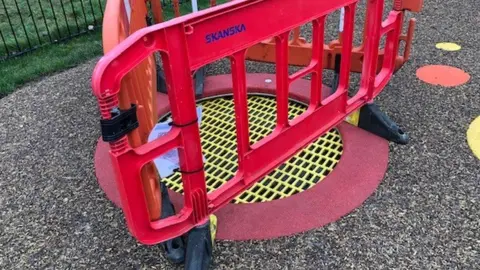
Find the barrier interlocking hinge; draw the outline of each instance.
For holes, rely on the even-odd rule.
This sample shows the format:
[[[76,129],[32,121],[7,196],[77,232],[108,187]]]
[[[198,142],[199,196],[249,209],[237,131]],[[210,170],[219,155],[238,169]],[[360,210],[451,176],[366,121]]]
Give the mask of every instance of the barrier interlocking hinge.
[[[105,142],[110,142],[115,141],[126,135],[135,129],[139,127],[139,124],[136,113],[137,109],[136,104],[132,104],[130,108],[126,110],[122,110],[117,107],[112,110],[110,119],[101,119],[101,127],[102,137]]]

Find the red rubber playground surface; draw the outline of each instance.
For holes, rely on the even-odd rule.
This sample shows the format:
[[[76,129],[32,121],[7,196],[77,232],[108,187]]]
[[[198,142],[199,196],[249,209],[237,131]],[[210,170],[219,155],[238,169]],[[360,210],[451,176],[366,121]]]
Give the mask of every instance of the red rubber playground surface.
[[[342,217],[362,204],[375,190],[383,178],[388,164],[388,145],[387,141],[362,130],[347,123],[343,123],[338,127],[343,143],[343,153],[339,162],[333,171],[327,177],[312,188],[287,198],[262,203],[230,204],[216,212],[218,223],[217,239],[232,240],[267,239],[290,235],[321,227]],[[116,188],[108,153],[109,145],[99,139],[95,155],[96,174],[100,185],[110,199],[119,207],[120,201]],[[206,78],[203,98],[227,94],[231,93],[231,78],[227,74]],[[275,82],[271,74],[249,74],[247,78],[249,91],[255,93],[274,94]],[[309,81],[301,80],[291,85],[291,98],[304,102],[308,102]],[[158,115],[162,115],[168,112],[168,101],[165,95],[158,94]],[[171,199],[178,210],[182,207],[183,199],[180,194],[170,191]],[[328,92],[329,88],[325,87],[323,92]]]
[[[388,170],[379,185],[363,204],[336,221],[317,229],[289,236],[263,241],[216,241],[212,269],[266,269],[270,270],[365,269],[478,269],[479,231],[480,119],[480,55],[478,51],[480,33],[475,27],[478,20],[478,0],[424,1],[423,11],[417,15],[417,27],[411,59],[393,78],[376,102],[411,137],[408,145],[389,144]],[[129,233],[122,211],[113,204],[98,186],[94,161],[97,143],[100,135],[98,106],[91,89],[91,76],[96,60],[31,83],[0,99],[0,260],[0,269],[148,269],[179,270],[185,268],[168,263],[160,246],[142,246]],[[466,83],[453,87],[430,84],[416,77],[417,69],[430,65],[446,65],[464,70],[472,78]],[[223,61],[209,67],[208,75],[230,73],[230,62]],[[247,66],[249,72],[274,73],[274,67],[257,64]],[[455,42],[462,47],[456,51],[439,50],[435,45],[440,42]],[[355,170],[377,164],[362,161],[370,155],[357,153]],[[338,171],[333,172],[318,185],[328,183]],[[316,218],[326,214],[322,209],[315,209]],[[348,144],[347,134],[343,132],[344,143]],[[258,81],[260,88],[265,86],[264,81]],[[344,155],[338,166],[346,160]],[[227,224],[220,219],[219,225]]]

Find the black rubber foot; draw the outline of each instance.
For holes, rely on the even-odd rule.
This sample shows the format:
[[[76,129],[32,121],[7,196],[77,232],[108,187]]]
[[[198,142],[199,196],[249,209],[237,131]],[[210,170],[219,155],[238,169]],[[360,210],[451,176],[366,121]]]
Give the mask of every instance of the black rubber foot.
[[[212,238],[210,230],[210,221],[206,222],[206,223],[191,230],[188,235],[187,250],[186,255],[185,270],[208,270],[212,261],[212,255],[213,247]]]
[[[380,109],[376,104],[370,103],[361,108],[360,113],[360,117],[358,127],[370,132],[387,140],[393,142],[404,145],[409,142],[409,138],[407,134],[393,121],[383,112]]]
[[[171,240],[165,242],[161,244],[166,254],[167,259],[176,264],[182,264],[185,260],[185,246],[184,241],[182,237],[178,237]],[[161,219],[166,218],[175,215],[175,211],[173,206],[169,198],[168,192],[167,188],[164,183],[161,183],[162,199],[162,210]]]

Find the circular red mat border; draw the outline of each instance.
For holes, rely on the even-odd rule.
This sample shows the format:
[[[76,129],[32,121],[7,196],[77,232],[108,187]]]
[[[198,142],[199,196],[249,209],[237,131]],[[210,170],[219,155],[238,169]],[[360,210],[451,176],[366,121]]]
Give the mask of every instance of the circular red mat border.
[[[269,202],[244,204],[229,204],[215,213],[218,218],[218,225],[217,238],[225,240],[254,240],[268,239],[291,235],[321,227],[342,217],[361,205],[375,190],[383,178],[388,165],[388,145],[387,141],[346,123],[342,123],[337,127],[342,136],[343,146],[343,155],[334,170],[322,181],[310,189],[290,197]],[[120,207],[120,202],[108,153],[109,146],[99,138],[95,155],[95,169],[99,184],[111,201]],[[247,85],[250,92],[270,94],[274,94],[275,80],[275,75],[269,74],[247,74]],[[204,97],[226,94],[230,94],[232,87],[230,75],[219,75],[206,78]],[[310,82],[303,80],[299,80],[291,84],[290,94],[292,98],[308,103]],[[163,115],[169,111],[168,101],[165,94],[157,94],[158,114]],[[178,210],[182,207],[183,202],[180,194],[170,191],[172,201]],[[266,83],[266,78],[273,81]],[[330,89],[325,88],[325,93]]]

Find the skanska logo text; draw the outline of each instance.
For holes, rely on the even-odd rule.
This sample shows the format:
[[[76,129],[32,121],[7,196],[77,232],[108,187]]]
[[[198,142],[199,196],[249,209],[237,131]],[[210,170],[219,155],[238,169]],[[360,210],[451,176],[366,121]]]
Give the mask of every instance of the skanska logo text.
[[[217,32],[207,34],[205,37],[207,45],[209,43],[215,42],[228,37],[233,36],[242,32],[246,31],[246,26],[243,24],[239,24]]]

